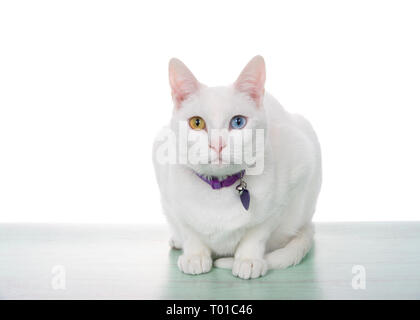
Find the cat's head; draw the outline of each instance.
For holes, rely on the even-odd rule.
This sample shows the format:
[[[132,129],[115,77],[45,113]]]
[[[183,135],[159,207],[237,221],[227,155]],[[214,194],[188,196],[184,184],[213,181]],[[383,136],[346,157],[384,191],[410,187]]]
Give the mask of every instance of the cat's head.
[[[188,148],[178,148],[181,155],[189,159],[192,152],[192,145],[199,140],[202,142],[200,146],[201,157],[199,163],[189,160],[185,164],[200,174],[219,177],[233,174],[256,165],[254,161],[262,161],[264,144],[264,136],[262,141],[256,138],[257,131],[265,133],[266,129],[266,116],[263,105],[264,99],[264,87],[266,75],[264,59],[260,56],[255,56],[246,66],[232,85],[220,87],[209,87],[200,83],[186,66],[178,59],[171,59],[169,65],[169,78],[174,105],[174,109],[171,121],[171,127],[178,135],[180,124],[184,125],[185,132],[194,137],[188,144]],[[203,161],[203,150],[204,156],[209,161]],[[243,142],[238,144],[239,139]]]

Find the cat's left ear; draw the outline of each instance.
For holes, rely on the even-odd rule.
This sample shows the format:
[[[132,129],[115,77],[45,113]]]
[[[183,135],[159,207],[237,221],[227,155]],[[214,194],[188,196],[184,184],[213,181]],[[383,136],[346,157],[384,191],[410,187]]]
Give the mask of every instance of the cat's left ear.
[[[257,106],[261,106],[265,91],[264,87],[266,78],[266,71],[264,59],[261,55],[256,56],[247,64],[234,84],[235,89],[241,92],[248,94],[255,102]]]
[[[201,84],[197,80],[191,71],[187,67],[183,62],[176,58],[172,58],[169,63],[169,80],[172,92],[172,95],[175,106],[178,108],[180,107],[182,102],[197,91],[199,90]]]

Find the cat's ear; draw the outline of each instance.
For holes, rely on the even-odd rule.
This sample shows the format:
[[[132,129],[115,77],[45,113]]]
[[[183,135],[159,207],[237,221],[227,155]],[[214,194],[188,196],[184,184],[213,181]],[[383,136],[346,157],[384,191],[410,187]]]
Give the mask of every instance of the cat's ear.
[[[235,89],[241,92],[248,94],[255,102],[257,106],[261,105],[264,94],[264,87],[265,83],[266,75],[265,63],[263,57],[258,55],[253,58],[246,66],[242,71],[240,75],[234,84]]]
[[[200,88],[200,84],[190,70],[186,66],[183,62],[176,58],[172,58],[169,63],[169,80],[172,92],[172,97],[175,105],[178,109],[180,107],[181,103]]]

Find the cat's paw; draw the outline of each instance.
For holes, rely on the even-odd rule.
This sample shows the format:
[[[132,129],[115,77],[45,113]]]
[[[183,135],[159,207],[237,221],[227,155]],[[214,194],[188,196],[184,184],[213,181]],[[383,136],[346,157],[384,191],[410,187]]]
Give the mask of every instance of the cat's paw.
[[[235,258],[233,264],[232,273],[233,275],[243,279],[257,278],[266,274],[268,269],[267,262],[263,259],[247,259]]]
[[[198,254],[190,255],[182,254],[178,259],[178,266],[180,270],[184,273],[189,274],[195,274],[195,275],[209,272],[212,267],[212,260],[209,254]]]

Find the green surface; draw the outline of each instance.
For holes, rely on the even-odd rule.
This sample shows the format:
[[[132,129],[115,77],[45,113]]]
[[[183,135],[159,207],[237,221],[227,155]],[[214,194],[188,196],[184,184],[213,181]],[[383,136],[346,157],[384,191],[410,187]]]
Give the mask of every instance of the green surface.
[[[300,265],[283,270],[271,270],[265,277],[253,280],[243,280],[232,277],[229,270],[214,269],[209,274],[198,276],[190,276],[181,274],[176,267],[176,262],[179,252],[171,251],[169,255],[170,263],[167,290],[161,298],[198,299],[338,299],[420,299],[420,277],[419,273],[420,261],[420,223],[338,223],[336,224],[317,224],[315,247]],[[354,265],[363,265],[366,272],[366,289],[352,289],[352,278],[356,275],[351,272]]]
[[[266,276],[258,279],[244,280],[233,277],[230,270],[214,269],[208,274],[192,276],[181,273],[176,264],[180,251],[169,249],[168,243],[169,233],[164,226],[84,225],[32,225],[0,224],[0,298],[5,299],[420,299],[420,222],[407,223],[330,223],[316,224],[315,247],[300,265],[283,270],[270,270]],[[366,269],[366,290],[352,288],[352,267],[360,264]],[[66,290],[55,290],[51,285],[53,276],[52,267],[62,265],[66,271]]]

